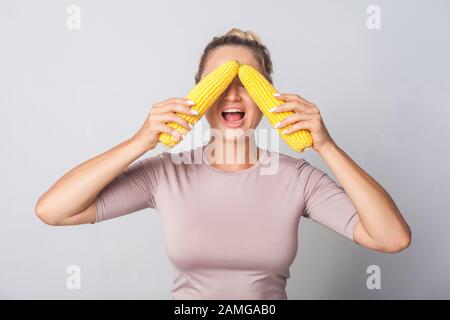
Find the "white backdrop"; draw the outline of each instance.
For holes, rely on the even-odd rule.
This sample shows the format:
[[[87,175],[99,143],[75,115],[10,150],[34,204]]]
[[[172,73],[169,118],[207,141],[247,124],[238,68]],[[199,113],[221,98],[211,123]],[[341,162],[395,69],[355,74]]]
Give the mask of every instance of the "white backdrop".
[[[256,31],[271,51],[274,65],[274,81],[278,91],[297,93],[316,103],[333,138],[355,161],[384,186],[394,199],[412,228],[412,246],[400,254],[390,255],[367,250],[311,221],[301,220],[298,255],[290,270],[287,291],[289,299],[318,298],[337,299],[363,298],[450,298],[449,170],[450,112],[449,56],[450,3],[446,1],[230,1],[226,3],[217,1],[2,1],[0,5],[0,139],[2,174],[0,181],[0,299],[41,298],[81,299],[105,298],[170,299],[172,271],[164,250],[159,218],[148,209],[95,225],[68,227],[50,227],[37,220],[33,211],[37,198],[61,176],[71,168],[129,138],[139,129],[152,103],[174,96],[182,97],[191,89],[201,52],[209,39],[234,27]],[[280,141],[282,153],[305,158],[320,169],[331,173],[314,151],[296,154]],[[67,267],[77,265],[81,272],[81,289],[72,291],[67,286]],[[377,265],[381,272],[381,289],[367,288],[367,267]],[[370,29],[366,23],[373,13],[366,10],[373,4],[380,10],[381,29]],[[73,29],[73,12],[66,13],[71,4],[80,10],[80,29]],[[165,149],[159,147],[143,156],[153,156]],[[269,128],[268,121],[262,120],[260,128]]]

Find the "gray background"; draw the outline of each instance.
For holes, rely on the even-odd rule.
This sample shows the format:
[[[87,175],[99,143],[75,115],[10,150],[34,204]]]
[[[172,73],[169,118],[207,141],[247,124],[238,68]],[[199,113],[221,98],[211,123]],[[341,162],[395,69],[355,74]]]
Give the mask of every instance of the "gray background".
[[[337,143],[362,167],[386,188],[395,200],[413,230],[413,244],[403,253],[391,255],[367,250],[309,220],[301,221],[299,253],[290,270],[287,291],[290,299],[317,298],[364,298],[450,298],[449,167],[449,129],[450,111],[449,58],[450,2],[444,1],[220,1],[0,1],[0,136],[2,175],[0,182],[0,298],[50,298],[73,299],[86,298],[169,299],[172,277],[169,261],[164,252],[159,216],[149,209],[96,225],[50,227],[39,221],[33,211],[36,200],[50,185],[71,168],[127,139],[139,129],[151,104],[173,96],[183,97],[191,88],[201,52],[209,39],[234,27],[256,31],[268,46],[274,62],[274,81],[279,91],[297,93],[316,103],[321,109],[325,123]],[[66,9],[71,3],[81,7],[81,29],[72,31],[66,28]],[[72,264],[81,266],[81,290],[68,290],[66,268]],[[372,4],[381,7],[381,30],[368,30],[366,8]],[[368,290],[366,268],[373,264],[381,267],[381,290]],[[331,173],[314,151],[297,155],[282,142],[281,152],[296,157],[303,157],[326,172]],[[143,156],[153,156],[165,149],[159,147]],[[260,127],[269,127],[264,119]]]

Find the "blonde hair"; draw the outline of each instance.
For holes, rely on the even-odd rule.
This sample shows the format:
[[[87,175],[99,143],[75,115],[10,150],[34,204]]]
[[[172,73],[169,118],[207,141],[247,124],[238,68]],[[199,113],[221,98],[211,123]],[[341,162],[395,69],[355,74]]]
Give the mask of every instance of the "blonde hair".
[[[242,46],[251,50],[255,58],[261,66],[263,74],[270,83],[273,84],[271,75],[273,71],[272,61],[268,49],[262,42],[260,37],[254,31],[246,31],[236,28],[232,28],[223,35],[214,37],[206,46],[202,54],[197,72],[195,76],[195,81],[196,85],[200,81],[204,68],[205,63],[211,52],[217,48],[229,45],[234,46]]]
[[[236,36],[240,37],[244,39],[253,40],[259,42],[261,45],[262,43],[261,39],[255,32],[251,31],[244,31],[240,29],[236,28],[232,28],[223,35],[226,36]]]

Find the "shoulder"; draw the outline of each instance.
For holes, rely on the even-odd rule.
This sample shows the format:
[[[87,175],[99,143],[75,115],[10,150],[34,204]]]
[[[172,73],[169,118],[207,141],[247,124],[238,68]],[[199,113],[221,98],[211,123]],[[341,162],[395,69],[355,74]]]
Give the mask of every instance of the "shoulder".
[[[330,183],[331,179],[326,172],[320,169],[312,164],[304,158],[298,158],[292,157],[288,155],[272,152],[273,156],[271,158],[279,157],[279,171],[278,169],[279,175],[283,180],[285,178],[289,180],[293,179],[301,183],[305,191],[306,190],[311,190],[320,182],[324,184]]]
[[[162,168],[161,169],[179,169],[183,166],[193,164],[195,160],[194,151],[196,150],[191,149],[191,150],[176,152],[172,152],[164,151],[159,154],[145,158],[140,161],[144,167],[151,167],[154,169]]]
[[[305,166],[309,164],[308,161],[301,157],[297,158],[298,157],[293,157],[286,154],[281,153],[274,151],[268,151],[269,158],[272,163],[278,161],[280,169],[281,168],[289,169],[291,170],[298,171],[305,167]]]
[[[163,152],[155,155],[149,156],[148,156],[137,161],[136,163],[140,163],[145,166],[160,164],[164,163],[162,162],[167,162],[168,157],[169,159],[169,155],[167,152]]]

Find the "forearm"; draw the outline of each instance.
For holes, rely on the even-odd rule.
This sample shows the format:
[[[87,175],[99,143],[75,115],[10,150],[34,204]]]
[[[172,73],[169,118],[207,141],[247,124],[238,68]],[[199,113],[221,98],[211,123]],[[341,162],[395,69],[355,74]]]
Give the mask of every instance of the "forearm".
[[[410,230],[393,200],[380,184],[371,177],[361,168],[341,149],[333,142],[328,145],[318,152],[336,177],[336,178],[348,195],[358,212],[362,226],[371,239],[382,247],[387,246],[401,238],[410,237]]]
[[[82,211],[92,203],[103,188],[139,157],[147,151],[132,139],[128,139],[107,151],[97,156],[82,163],[69,171],[52,185],[39,199],[36,205],[36,212],[41,215],[45,215],[48,220],[55,221],[59,221],[72,216]]]

